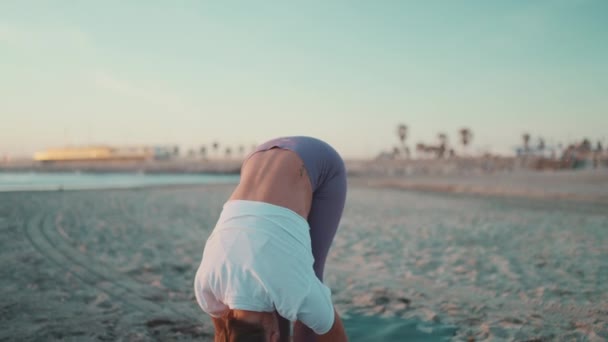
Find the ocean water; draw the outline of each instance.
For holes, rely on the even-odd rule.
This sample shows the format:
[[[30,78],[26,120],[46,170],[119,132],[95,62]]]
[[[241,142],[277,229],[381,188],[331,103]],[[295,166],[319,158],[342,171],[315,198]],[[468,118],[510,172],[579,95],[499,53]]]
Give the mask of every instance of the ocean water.
[[[604,206],[592,203],[498,198],[423,193],[355,186],[349,189],[345,212],[329,257],[325,277],[352,341],[605,341],[608,337],[608,212]],[[0,295],[0,341],[89,341],[212,340],[212,324],[196,305],[191,285],[205,242],[233,185],[208,183],[194,186],[68,191],[15,191],[0,193]]]
[[[0,192],[15,191],[40,191],[63,190],[104,189],[109,189],[147,187],[165,185],[185,185],[208,184],[234,184],[238,182],[239,175],[200,174],[155,174],[133,173],[100,173],[96,174],[75,172],[71,173],[46,173],[26,172],[22,173],[8,172],[0,172]]]

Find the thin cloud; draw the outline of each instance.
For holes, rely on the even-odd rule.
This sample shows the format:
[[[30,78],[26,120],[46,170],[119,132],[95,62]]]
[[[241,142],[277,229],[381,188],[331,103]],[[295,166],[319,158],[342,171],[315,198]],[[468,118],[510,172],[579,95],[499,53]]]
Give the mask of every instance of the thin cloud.
[[[96,71],[93,75],[93,80],[94,84],[104,89],[106,89],[118,94],[133,98],[148,100],[152,100],[153,96],[144,90],[126,81],[118,79],[117,77],[106,72],[100,71]]]
[[[90,40],[86,33],[78,29],[72,28],[25,28],[0,24],[0,44],[15,48],[31,50],[62,50],[66,48],[84,47],[90,45]]]
[[[162,106],[168,109],[183,111],[189,111],[189,108],[181,98],[167,91],[162,91],[141,85],[129,80],[123,79],[112,73],[105,71],[98,70],[92,73],[92,82],[98,87],[110,91],[115,94],[123,96],[146,103]]]

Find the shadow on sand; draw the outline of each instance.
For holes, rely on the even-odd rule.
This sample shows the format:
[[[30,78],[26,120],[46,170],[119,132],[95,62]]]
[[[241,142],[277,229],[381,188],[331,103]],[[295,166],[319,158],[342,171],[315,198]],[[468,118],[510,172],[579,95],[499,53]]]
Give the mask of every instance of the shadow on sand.
[[[357,315],[359,316],[350,316],[344,319],[344,322],[350,341],[383,341],[387,342],[394,341],[448,341],[455,335],[457,328],[453,326],[438,324],[440,323],[430,323],[412,319],[407,320],[402,318],[386,318],[378,317]]]

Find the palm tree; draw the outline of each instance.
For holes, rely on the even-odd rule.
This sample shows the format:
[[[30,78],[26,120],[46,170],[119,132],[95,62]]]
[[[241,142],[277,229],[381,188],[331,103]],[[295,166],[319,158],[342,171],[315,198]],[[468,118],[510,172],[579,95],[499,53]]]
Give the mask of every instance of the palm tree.
[[[438,136],[440,143],[438,151],[438,158],[443,158],[445,154],[447,147],[447,143],[448,139],[446,134],[444,133],[439,133]]]
[[[524,144],[524,150],[527,152],[529,152],[529,145],[530,139],[531,137],[529,133],[524,133],[522,136],[522,137]]]
[[[204,159],[206,159],[207,149],[207,147],[203,145],[202,147],[201,145],[199,152],[200,156]]]
[[[593,157],[594,163],[594,168],[597,168],[600,164],[602,160],[603,148],[602,143],[598,140],[597,142],[596,149],[594,153],[594,159]]]
[[[172,151],[172,155],[173,157],[177,157],[179,156],[180,150],[179,146],[175,145],[175,147],[174,145]]]
[[[230,159],[232,151],[230,147],[226,147],[225,151],[225,155],[227,159]]]
[[[212,147],[214,151],[214,153],[216,156],[217,157],[219,153],[219,146],[220,146],[219,142],[216,141],[212,143]]]
[[[426,151],[426,147],[424,143],[420,142],[416,144],[416,150],[418,158],[420,159],[420,157],[425,155]]]
[[[406,155],[408,155],[408,153],[406,151],[405,141],[407,137],[407,132],[408,128],[407,126],[403,124],[399,124],[397,128],[397,133],[398,137],[401,142],[401,145],[403,150]]]
[[[466,150],[472,139],[473,133],[472,135],[472,131],[468,128],[463,128],[459,130],[461,141],[461,142],[463,146],[463,149]]]
[[[244,155],[245,151],[245,147],[244,145],[240,145],[239,148],[239,155],[242,157]]]
[[[393,152],[392,155],[393,159],[396,159],[400,154],[400,148],[396,146],[393,148]]]
[[[585,151],[583,152],[587,152],[591,151],[591,143],[589,139],[585,138],[581,144],[581,150]]]
[[[538,147],[537,147],[540,152],[542,153],[544,151],[545,147],[545,140],[541,137],[540,139],[539,137],[538,143]]]

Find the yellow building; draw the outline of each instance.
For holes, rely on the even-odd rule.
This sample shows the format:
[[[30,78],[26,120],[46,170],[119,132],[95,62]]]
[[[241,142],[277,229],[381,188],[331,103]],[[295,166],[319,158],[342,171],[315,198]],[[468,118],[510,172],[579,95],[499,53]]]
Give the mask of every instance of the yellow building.
[[[116,148],[105,146],[92,146],[88,147],[74,147],[50,149],[40,152],[35,153],[34,160],[42,162],[92,161],[105,161],[128,160],[145,160],[153,158],[153,154],[149,148],[142,147],[124,148]]]

